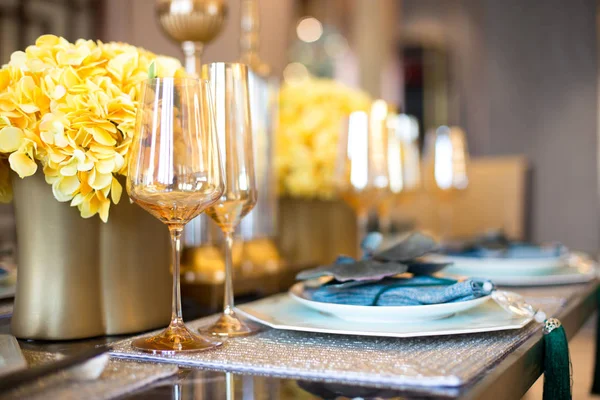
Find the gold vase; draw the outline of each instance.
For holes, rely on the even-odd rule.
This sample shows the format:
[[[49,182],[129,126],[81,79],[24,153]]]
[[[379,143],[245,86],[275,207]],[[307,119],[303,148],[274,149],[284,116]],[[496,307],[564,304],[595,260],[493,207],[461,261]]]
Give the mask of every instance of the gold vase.
[[[12,334],[23,339],[62,340],[78,339],[110,334],[127,334],[165,326],[170,319],[171,279],[169,271],[170,251],[168,235],[160,222],[134,205],[124,196],[118,205],[113,205],[108,223],[104,224],[97,217],[82,219],[77,209],[55,200],[50,187],[45,181],[42,172],[24,179],[13,176],[14,202],[17,236],[18,277],[15,303],[11,326]]]

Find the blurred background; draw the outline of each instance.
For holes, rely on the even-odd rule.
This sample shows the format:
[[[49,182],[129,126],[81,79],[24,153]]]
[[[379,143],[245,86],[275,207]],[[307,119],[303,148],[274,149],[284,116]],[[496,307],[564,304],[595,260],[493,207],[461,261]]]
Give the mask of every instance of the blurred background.
[[[598,198],[598,121],[597,0],[494,1],[488,0],[260,0],[260,57],[270,65],[274,75],[293,80],[307,71],[316,76],[336,79],[346,85],[364,90],[373,98],[382,98],[418,120],[420,135],[442,124],[461,126],[474,164],[489,162],[488,169],[515,168],[516,172],[496,179],[522,180],[521,186],[496,184],[486,171],[471,179],[471,188],[476,191],[473,178],[489,184],[489,196],[466,200],[468,210],[477,205],[482,211],[470,216],[455,212],[453,224],[461,235],[483,228],[466,220],[473,218],[494,220],[489,214],[502,214],[502,223],[489,223],[487,228],[503,228],[518,236],[536,241],[560,241],[573,248],[596,253],[599,241]],[[180,47],[165,36],[158,27],[152,0],[1,0],[0,5],[0,62],[7,62],[12,51],[24,48],[42,33],[53,33],[74,40],[80,37],[132,43],[155,52],[182,58]],[[227,23],[222,33],[205,49],[203,62],[238,60],[240,27],[238,2],[231,2]],[[3,235],[10,235],[11,211],[4,206],[1,220]],[[486,207],[513,201],[511,210]],[[407,205],[403,216],[411,215],[411,206]],[[512,200],[498,199],[503,192]],[[506,159],[494,156],[523,156]]]

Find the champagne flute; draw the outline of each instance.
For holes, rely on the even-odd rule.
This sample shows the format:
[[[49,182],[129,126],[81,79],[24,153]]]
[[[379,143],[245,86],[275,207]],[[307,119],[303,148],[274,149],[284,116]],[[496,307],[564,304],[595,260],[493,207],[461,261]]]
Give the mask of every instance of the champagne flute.
[[[417,119],[409,115],[392,113],[387,116],[388,142],[388,156],[390,189],[392,196],[382,202],[378,210],[380,230],[384,234],[389,233],[391,222],[391,208],[395,205],[402,206],[408,203],[421,188],[421,164],[419,146],[419,131]]]
[[[469,157],[467,147],[465,135],[461,128],[441,126],[427,134],[425,144],[424,167],[424,179],[425,189],[438,200],[439,231],[443,240],[449,240],[452,233],[452,205],[458,194],[467,189],[469,183],[467,171]]]
[[[203,65],[202,76],[209,80],[211,93],[215,101],[215,112],[217,124],[217,132],[223,165],[225,190],[220,198],[206,212],[222,230],[225,240],[225,268],[224,311],[216,322],[205,330],[213,335],[226,337],[243,336],[259,331],[255,325],[236,314],[234,307],[232,252],[234,231],[241,221],[253,208],[257,200],[254,166],[248,80],[249,73],[246,65],[237,63],[219,63]]]
[[[173,271],[172,317],[169,326],[161,333],[155,336],[138,338],[132,342],[133,347],[139,350],[156,354],[169,354],[206,350],[222,344],[214,338],[196,334],[186,327],[182,318],[180,288],[180,240],[184,225],[218,200],[224,189],[213,109],[208,84],[195,78],[156,78],[145,81],[142,86],[141,102],[137,112],[136,132],[130,153],[127,181],[127,191],[131,199],[166,225],[170,231],[172,243]]]
[[[361,256],[361,249],[360,245],[367,232],[368,215],[371,209],[375,207],[390,194],[389,182],[387,130],[385,126],[385,120],[387,113],[387,106],[384,101],[379,100],[373,103],[370,114],[362,111],[353,112],[346,120],[340,135],[338,153],[335,174],[335,181],[336,187],[342,198],[356,213],[357,221],[357,255]]]

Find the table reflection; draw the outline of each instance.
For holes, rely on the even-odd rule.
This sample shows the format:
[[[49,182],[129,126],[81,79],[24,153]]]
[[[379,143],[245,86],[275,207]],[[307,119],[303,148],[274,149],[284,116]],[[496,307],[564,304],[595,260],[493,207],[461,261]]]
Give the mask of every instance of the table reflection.
[[[233,374],[235,373],[182,368],[177,376],[160,381],[143,390],[129,395],[126,399],[136,399],[211,400],[303,400],[331,399],[339,400],[360,398],[367,400],[373,399],[384,400],[419,398],[426,398],[433,393],[413,393],[391,389],[350,385],[328,382],[307,381],[258,376]],[[449,393],[446,388],[443,393],[437,395],[454,395],[458,393]]]

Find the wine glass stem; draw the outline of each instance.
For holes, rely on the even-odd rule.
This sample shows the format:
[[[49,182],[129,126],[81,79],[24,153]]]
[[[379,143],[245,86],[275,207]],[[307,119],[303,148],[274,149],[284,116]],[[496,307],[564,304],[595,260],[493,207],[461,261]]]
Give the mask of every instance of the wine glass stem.
[[[441,203],[439,210],[441,218],[440,217],[441,223],[441,235],[442,241],[449,241],[452,234],[452,216],[453,212],[452,208],[452,204],[449,200],[445,199]]]
[[[226,399],[229,400],[235,400],[235,395],[234,378],[233,374],[229,372],[226,372]]]
[[[228,315],[232,313],[234,307],[233,278],[232,258],[233,242],[233,232],[224,232],[225,242],[225,277],[224,300],[224,314]]]
[[[391,217],[389,212],[387,211],[381,211],[379,217],[379,229],[381,234],[385,236],[389,234],[391,229]]]
[[[176,226],[178,227],[169,227],[172,245],[172,250],[173,280],[172,305],[172,319],[171,323],[181,322],[182,320],[181,300],[180,285],[180,258],[182,227]]]
[[[367,234],[368,224],[368,213],[365,211],[360,211],[357,215],[357,257],[361,259],[363,255],[362,252],[362,247],[361,245],[363,240]]]

